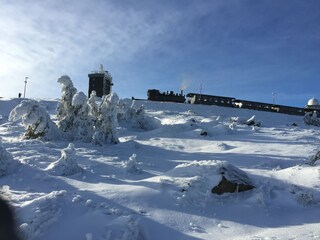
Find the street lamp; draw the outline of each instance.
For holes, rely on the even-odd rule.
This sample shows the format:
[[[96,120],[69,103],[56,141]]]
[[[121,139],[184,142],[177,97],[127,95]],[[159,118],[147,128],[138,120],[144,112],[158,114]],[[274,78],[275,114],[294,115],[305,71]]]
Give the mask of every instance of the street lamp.
[[[24,94],[23,98],[25,98],[26,90],[26,88],[28,77],[25,77],[25,79],[24,84],[25,82],[24,90]]]

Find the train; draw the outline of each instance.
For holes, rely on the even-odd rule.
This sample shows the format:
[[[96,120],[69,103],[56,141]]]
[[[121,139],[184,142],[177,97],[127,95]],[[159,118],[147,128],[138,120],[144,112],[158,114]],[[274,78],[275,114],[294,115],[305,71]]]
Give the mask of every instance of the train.
[[[302,108],[282,105],[252,101],[237,99],[233,97],[210,95],[195,93],[188,93],[185,98],[182,90],[181,93],[174,93],[173,91],[169,91],[161,93],[158,89],[149,89],[147,93],[148,97],[148,100],[155,101],[173,102],[195,104],[210,105],[214,105],[218,106],[236,108],[249,109],[261,111],[265,111],[293,115],[303,116],[307,113],[319,112],[319,109],[310,107],[306,108]]]
[[[148,100],[153,101],[158,101],[171,102],[175,102],[182,103],[186,102],[186,99],[184,95],[182,90],[180,93],[174,93],[173,91],[169,91],[161,93],[158,89],[149,89],[147,93],[148,99]]]

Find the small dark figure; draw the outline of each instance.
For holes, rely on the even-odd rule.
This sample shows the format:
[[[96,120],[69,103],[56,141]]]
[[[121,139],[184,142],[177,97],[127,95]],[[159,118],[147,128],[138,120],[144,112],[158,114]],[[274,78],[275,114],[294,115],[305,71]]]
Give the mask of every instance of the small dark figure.
[[[3,240],[20,240],[20,238],[18,236],[16,227],[14,217],[13,211],[8,203],[4,200],[0,198],[0,239]]]
[[[22,94],[20,93],[19,93],[18,96],[20,99]]]

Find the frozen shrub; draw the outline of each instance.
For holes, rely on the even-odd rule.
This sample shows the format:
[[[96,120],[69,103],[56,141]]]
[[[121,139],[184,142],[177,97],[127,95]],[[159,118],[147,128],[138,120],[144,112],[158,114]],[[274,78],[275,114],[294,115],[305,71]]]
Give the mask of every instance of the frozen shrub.
[[[311,165],[315,165],[315,162],[319,160],[320,160],[320,149],[318,149],[316,153],[312,156],[310,158],[309,164]]]
[[[32,100],[23,100],[20,104],[15,107],[10,113],[9,118],[10,121],[16,121],[22,119],[22,122],[26,130],[24,137],[27,139],[44,138],[49,140],[58,137],[58,130],[55,124],[51,120],[49,115],[46,110],[41,106],[40,106],[38,101]]]
[[[139,174],[142,173],[142,169],[138,167],[138,164],[136,160],[137,155],[136,154],[132,154],[132,156],[130,156],[128,161],[124,162],[122,166],[123,166],[125,170],[129,173]]]
[[[61,90],[62,96],[59,103],[58,102],[57,112],[58,126],[61,130],[65,132],[72,128],[73,122],[73,109],[72,102],[73,98],[77,91],[78,90],[74,87],[72,82],[69,76],[65,75],[59,78],[57,82],[61,84]]]
[[[304,122],[308,125],[320,126],[320,117],[318,117],[318,115],[316,111],[312,112],[314,113],[306,113],[304,117]]]
[[[2,143],[2,139],[0,137],[0,176],[6,175],[8,171],[9,171],[11,167],[13,162],[13,158],[11,154],[3,147]]]
[[[308,192],[302,192],[297,194],[297,199],[298,203],[299,203],[305,206],[311,205],[315,203],[315,198],[313,194],[314,193]]]
[[[84,92],[77,92],[76,88],[74,88],[71,79],[67,76],[63,76],[57,80],[62,86],[61,93],[62,91],[62,97],[58,105],[57,112],[58,126],[62,131],[67,133],[71,140],[79,140],[87,142],[91,141],[93,133],[94,117],[97,117],[94,115],[89,115],[90,111],[93,107],[93,103],[94,93],[89,102]],[[89,103],[92,105],[87,105]]]
[[[93,137],[93,142],[97,144],[110,143],[118,143],[119,141],[117,135],[118,119],[117,121],[118,105],[119,99],[117,95],[118,94],[112,93],[108,95],[103,97],[102,102],[99,108],[98,113],[98,117],[95,122],[95,131]]]
[[[119,116],[119,120],[129,125],[133,128],[147,130],[151,130],[156,128],[160,124],[158,120],[155,118],[146,115],[145,111],[144,106],[140,106],[140,107],[136,109],[134,105],[136,101],[133,101],[131,107],[129,107],[125,104],[120,105],[122,106],[122,111],[120,115]]]
[[[61,155],[60,159],[55,162],[51,163],[48,167],[47,170],[52,171],[54,174],[62,176],[66,176],[73,175],[77,173],[82,171],[82,168],[78,166],[76,159],[76,151],[73,143],[69,143],[68,147],[64,149],[61,150]]]

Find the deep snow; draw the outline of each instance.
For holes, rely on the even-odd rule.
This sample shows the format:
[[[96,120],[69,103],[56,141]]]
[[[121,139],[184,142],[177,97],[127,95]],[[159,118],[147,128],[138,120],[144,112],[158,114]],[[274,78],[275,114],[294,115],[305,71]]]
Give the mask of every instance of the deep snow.
[[[320,239],[320,163],[313,166],[307,164],[311,156],[315,154],[320,146],[320,128],[304,125],[302,117],[240,109],[183,104],[137,101],[133,102],[137,108],[143,104],[147,115],[158,119],[159,124],[149,131],[133,128],[125,124],[118,127],[119,144],[108,144],[98,146],[91,143],[73,142],[75,148],[66,141],[22,140],[24,129],[20,122],[8,122],[9,113],[21,101],[17,99],[0,99],[0,136],[2,140],[2,148],[13,157],[14,164],[10,171],[0,178],[1,193],[12,202],[16,212],[18,226],[27,240],[80,239],[90,240],[107,239],[150,239],[154,240],[171,239]],[[217,195],[211,193],[212,185],[218,181],[214,166],[221,161],[226,161],[247,173],[257,188],[246,192]],[[70,153],[78,168],[74,175],[60,176],[52,169]],[[40,104],[46,108],[54,120],[56,114],[57,100],[40,100]],[[254,116],[254,120],[261,123],[260,127],[246,125],[247,120]],[[126,100],[130,106],[132,100]]]

